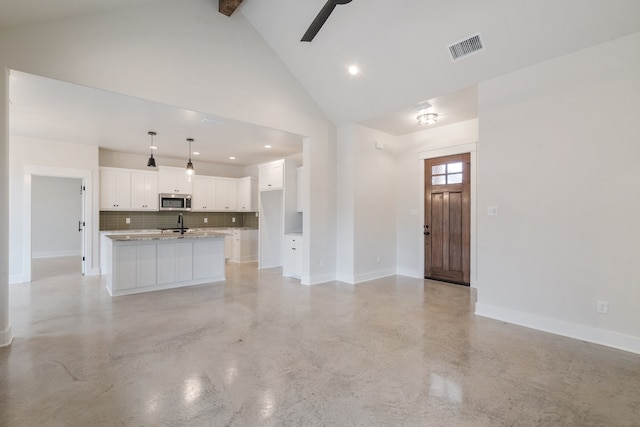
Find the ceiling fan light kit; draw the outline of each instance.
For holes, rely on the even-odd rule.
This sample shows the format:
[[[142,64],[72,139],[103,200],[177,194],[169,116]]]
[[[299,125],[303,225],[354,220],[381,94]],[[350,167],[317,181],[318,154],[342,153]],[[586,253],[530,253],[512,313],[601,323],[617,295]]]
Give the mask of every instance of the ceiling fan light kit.
[[[328,0],[320,11],[307,30],[300,41],[307,42],[311,42],[327,20],[333,11],[336,5],[341,5],[346,4],[351,2],[353,0]]]

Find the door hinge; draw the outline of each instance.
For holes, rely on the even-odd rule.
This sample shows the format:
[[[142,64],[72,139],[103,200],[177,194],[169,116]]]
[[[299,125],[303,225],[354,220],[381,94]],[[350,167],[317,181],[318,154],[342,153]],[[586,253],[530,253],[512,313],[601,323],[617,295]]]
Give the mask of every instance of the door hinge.
[[[85,261],[85,257],[83,255],[82,260],[83,261]]]
[[[81,185],[80,188],[80,193],[81,195],[83,191],[86,191],[86,187],[83,185]]]

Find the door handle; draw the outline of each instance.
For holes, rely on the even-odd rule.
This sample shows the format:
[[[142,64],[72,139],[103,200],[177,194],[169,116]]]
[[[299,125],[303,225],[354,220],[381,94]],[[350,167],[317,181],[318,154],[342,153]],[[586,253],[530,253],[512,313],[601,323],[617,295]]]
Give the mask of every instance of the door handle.
[[[79,221],[78,228],[79,226],[78,231],[81,232],[82,230],[82,221]]]

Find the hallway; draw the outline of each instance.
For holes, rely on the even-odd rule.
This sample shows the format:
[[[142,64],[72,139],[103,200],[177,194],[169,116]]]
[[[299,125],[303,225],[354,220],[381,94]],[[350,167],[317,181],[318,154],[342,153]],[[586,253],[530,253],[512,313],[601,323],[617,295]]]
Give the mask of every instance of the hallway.
[[[11,318],[15,337],[11,347],[0,348],[0,425],[183,425],[392,425],[453,426],[546,425],[582,426],[638,425],[640,421],[640,356],[487,319],[473,315],[474,289],[397,276],[353,286],[337,282],[307,288],[297,281],[280,277],[280,270],[256,270],[255,264],[227,264],[227,282],[114,298],[110,298],[100,277],[80,277],[76,271],[10,287]]]

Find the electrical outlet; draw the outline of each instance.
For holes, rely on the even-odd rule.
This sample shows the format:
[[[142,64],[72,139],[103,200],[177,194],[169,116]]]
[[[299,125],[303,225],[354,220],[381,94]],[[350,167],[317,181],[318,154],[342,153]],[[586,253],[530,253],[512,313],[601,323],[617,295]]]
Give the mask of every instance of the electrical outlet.
[[[496,206],[489,206],[487,209],[487,215],[492,216],[498,216],[498,207]]]
[[[259,213],[257,212],[255,212],[255,216],[258,217],[259,215]]]
[[[598,300],[597,303],[597,312],[603,314],[607,314],[608,312],[608,302],[606,301]]]
[[[235,223],[236,222],[236,218],[234,217],[232,217],[232,223]]]
[[[128,216],[126,219],[125,217],[125,222],[126,224],[130,224],[131,222],[131,220]]]
[[[205,217],[203,220],[203,221],[205,224],[208,223],[208,218]]]

